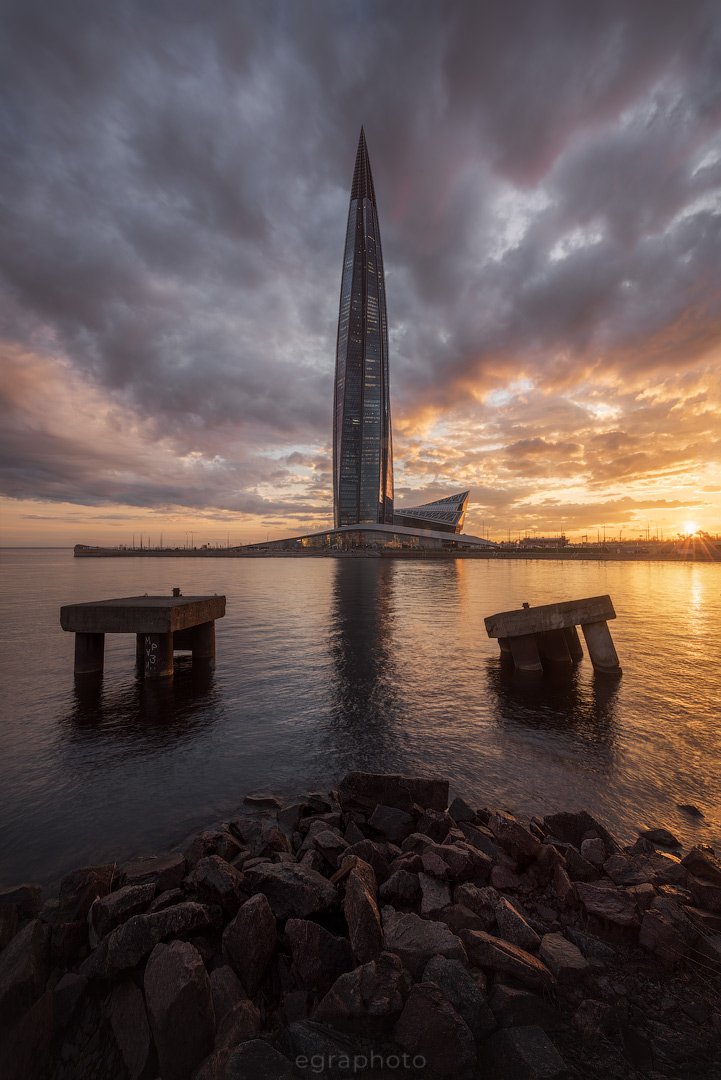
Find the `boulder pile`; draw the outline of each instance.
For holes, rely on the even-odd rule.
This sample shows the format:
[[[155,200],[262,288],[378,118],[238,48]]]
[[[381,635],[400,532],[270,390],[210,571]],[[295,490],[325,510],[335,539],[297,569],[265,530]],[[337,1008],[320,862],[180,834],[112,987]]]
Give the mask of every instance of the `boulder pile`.
[[[105,865],[81,868],[63,878],[58,896],[41,903],[41,888],[27,884],[0,891],[0,1075],[7,1080],[270,1080],[410,1077],[511,1080],[562,1080],[566,1078],[721,1078],[721,864],[710,847],[697,846],[680,858],[676,839],[666,829],[648,829],[627,849],[586,812],[553,814],[524,824],[506,811],[474,808],[459,797],[450,802],[446,780],[352,772],[331,793],[313,793],[287,806],[270,795],[246,796],[247,813],[199,834],[184,851],[139,859],[129,866]]]

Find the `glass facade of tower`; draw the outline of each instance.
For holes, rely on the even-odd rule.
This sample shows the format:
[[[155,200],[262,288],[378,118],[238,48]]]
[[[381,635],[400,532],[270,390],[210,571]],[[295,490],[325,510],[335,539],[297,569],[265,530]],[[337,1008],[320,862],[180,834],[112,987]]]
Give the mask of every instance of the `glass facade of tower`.
[[[333,441],[334,522],[336,527],[364,522],[393,524],[393,481],[392,442],[389,385],[387,313],[381,241],[374,188],[364,133],[361,129],[350,201],[341,286],[336,358]]]

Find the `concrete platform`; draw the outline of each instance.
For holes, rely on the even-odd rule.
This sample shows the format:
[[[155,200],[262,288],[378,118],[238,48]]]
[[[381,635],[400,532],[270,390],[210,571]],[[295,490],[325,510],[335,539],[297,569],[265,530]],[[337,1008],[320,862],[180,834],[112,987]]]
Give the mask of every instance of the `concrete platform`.
[[[606,674],[622,674],[607,622],[617,617],[610,596],[604,595],[589,598],[533,607],[525,603],[522,608],[495,614],[485,618],[485,626],[489,637],[498,639],[502,655],[511,655],[518,670],[529,672],[542,672],[544,659],[549,664],[571,664],[581,659],[583,653],[576,627],[581,626],[594,670]]]
[[[194,659],[213,662],[215,655],[215,620],[225,615],[226,596],[181,596],[178,588],[172,596],[139,596],[104,600],[63,606],[60,612],[60,622],[63,630],[75,633],[75,674],[101,673],[104,665],[104,637],[106,633],[132,633],[136,635],[136,662],[145,677],[163,677],[173,674],[173,651],[191,650]]]

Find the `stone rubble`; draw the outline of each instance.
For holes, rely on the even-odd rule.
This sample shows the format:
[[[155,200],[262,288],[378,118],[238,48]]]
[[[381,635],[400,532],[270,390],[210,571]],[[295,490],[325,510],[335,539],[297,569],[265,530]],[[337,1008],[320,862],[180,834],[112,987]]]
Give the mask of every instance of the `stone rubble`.
[[[585,1080],[719,1080],[721,1076],[721,862],[706,844],[686,852],[667,828],[644,828],[628,849],[586,811],[553,814],[526,824],[504,809],[476,809],[459,795],[450,802],[446,780],[353,772],[332,793],[313,792],[285,806],[270,792],[245,796],[248,813],[198,834],[184,851],[141,858],[124,868],[108,865],[82,867],[63,878],[58,897],[41,902],[41,889],[28,883],[0,890],[0,1076],[5,1080],[259,1080],[403,1076],[432,1080]]]

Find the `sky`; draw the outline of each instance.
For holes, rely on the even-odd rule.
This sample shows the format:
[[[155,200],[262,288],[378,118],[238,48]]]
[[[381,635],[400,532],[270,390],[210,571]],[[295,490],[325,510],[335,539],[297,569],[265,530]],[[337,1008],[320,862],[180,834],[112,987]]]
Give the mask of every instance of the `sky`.
[[[721,10],[716,0],[612,0],[590,5],[572,0],[253,0],[117,0],[4,0],[0,6],[0,511],[2,544],[147,543],[244,543],[303,532],[332,522],[331,425],[340,275],[351,181],[360,126],[364,125],[378,200],[388,299],[396,506],[411,506],[471,488],[465,531],[497,539],[540,534],[635,536],[721,529]]]

